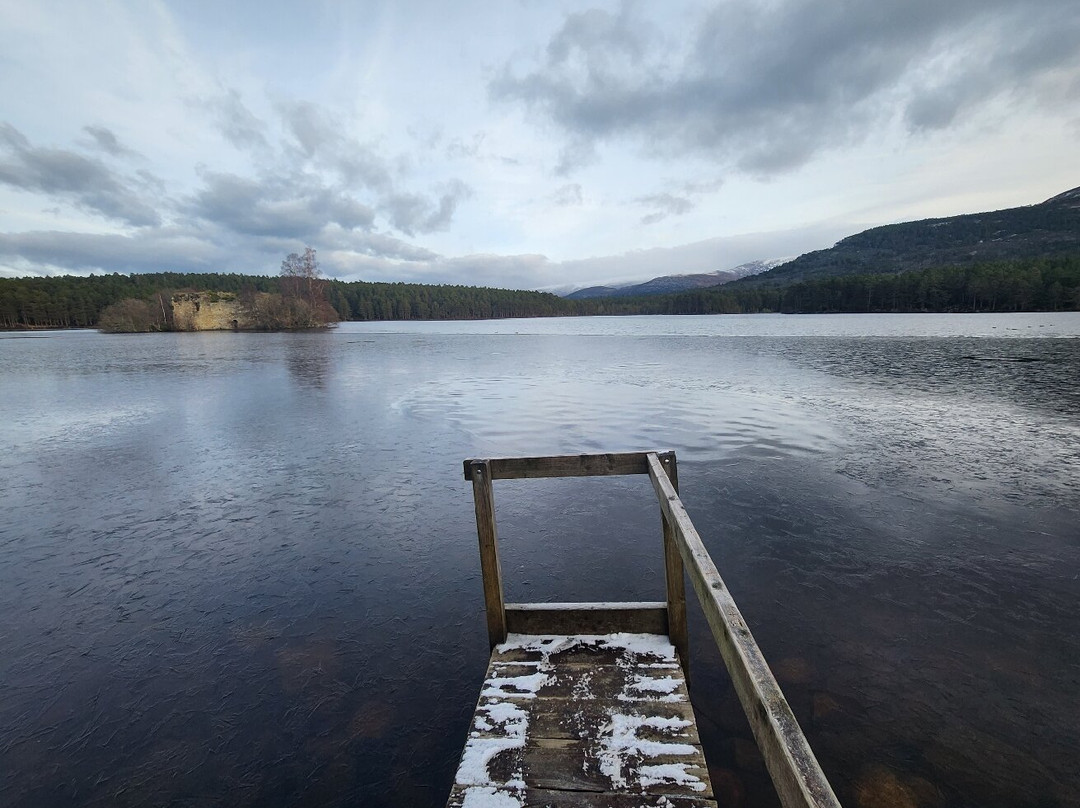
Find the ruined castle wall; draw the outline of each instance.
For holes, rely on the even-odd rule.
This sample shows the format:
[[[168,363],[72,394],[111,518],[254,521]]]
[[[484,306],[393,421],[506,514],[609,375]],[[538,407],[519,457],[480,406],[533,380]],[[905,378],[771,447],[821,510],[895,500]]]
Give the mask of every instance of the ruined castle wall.
[[[255,325],[246,310],[232,293],[200,293],[179,293],[173,296],[172,301],[174,320],[177,330],[192,331],[227,330],[251,328]]]

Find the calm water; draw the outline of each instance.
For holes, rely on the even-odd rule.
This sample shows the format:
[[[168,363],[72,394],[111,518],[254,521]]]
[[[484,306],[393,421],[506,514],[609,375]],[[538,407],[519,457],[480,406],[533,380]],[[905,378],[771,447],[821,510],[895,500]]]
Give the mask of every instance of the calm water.
[[[348,324],[326,334],[197,334],[114,336],[77,332],[0,335],[0,799],[3,806],[443,805],[483,674],[487,651],[470,489],[460,475],[465,457],[672,448],[678,450],[683,499],[845,805],[1080,806],[1080,314],[1054,315],[611,318],[470,323]],[[659,517],[647,479],[502,482],[495,486],[509,600],[662,599]],[[693,696],[719,796],[730,805],[772,805],[775,799],[696,605],[692,624]]]

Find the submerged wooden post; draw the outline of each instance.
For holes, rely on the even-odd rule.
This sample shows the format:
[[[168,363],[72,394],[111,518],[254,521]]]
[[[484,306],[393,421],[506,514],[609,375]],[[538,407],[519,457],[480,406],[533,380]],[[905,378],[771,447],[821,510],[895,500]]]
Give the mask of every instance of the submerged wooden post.
[[[675,538],[674,527],[665,513],[661,510],[662,521],[668,620],[668,631],[671,642],[678,652],[685,678],[689,681],[689,647],[686,611],[684,573],[682,558]],[[658,456],[662,466],[674,490],[678,492],[678,473],[675,452],[671,451]]]
[[[472,480],[481,563],[487,624],[491,649],[506,640],[507,634],[501,567],[498,554],[497,536],[490,462],[486,460],[475,460],[470,462],[468,470]]]

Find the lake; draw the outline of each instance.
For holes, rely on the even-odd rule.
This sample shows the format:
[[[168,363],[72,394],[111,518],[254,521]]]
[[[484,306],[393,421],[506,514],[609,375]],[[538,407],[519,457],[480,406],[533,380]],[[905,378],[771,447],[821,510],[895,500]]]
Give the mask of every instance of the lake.
[[[1080,313],[1029,315],[903,315],[642,317],[439,323],[348,323],[326,333],[105,335],[85,331],[0,333],[0,803],[7,806],[443,806],[486,666],[487,646],[471,490],[460,469],[467,456],[676,449],[683,500],[845,806],[1078,806],[1080,795]],[[663,600],[659,514],[647,477],[497,482],[495,488],[507,600]],[[691,601],[692,696],[719,798],[730,805],[771,806],[776,800],[696,601]]]

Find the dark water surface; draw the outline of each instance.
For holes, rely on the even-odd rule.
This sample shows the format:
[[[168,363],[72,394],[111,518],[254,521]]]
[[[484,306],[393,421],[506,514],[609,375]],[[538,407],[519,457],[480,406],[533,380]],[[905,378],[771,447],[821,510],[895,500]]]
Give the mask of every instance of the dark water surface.
[[[197,334],[110,336],[85,331],[0,335],[0,806],[443,805],[485,667],[487,650],[470,489],[460,476],[465,456],[675,448],[685,503],[845,805],[853,806],[1080,806],[1080,315],[625,318],[482,323],[348,324],[326,334]],[[658,512],[647,479],[611,479],[496,483],[507,595],[510,600],[663,599]],[[770,806],[776,801],[696,604],[692,621],[693,698],[721,802]]]

